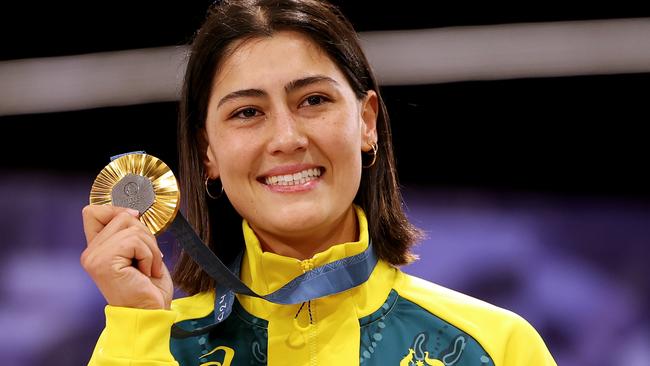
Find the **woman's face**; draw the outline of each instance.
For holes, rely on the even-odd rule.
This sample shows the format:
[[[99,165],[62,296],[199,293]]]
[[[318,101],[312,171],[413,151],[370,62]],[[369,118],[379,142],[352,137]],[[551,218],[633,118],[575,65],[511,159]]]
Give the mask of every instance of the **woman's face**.
[[[350,213],[351,205],[359,187],[361,174],[361,152],[370,150],[371,144],[377,141],[375,129],[377,110],[377,96],[372,90],[363,100],[358,100],[342,72],[316,44],[300,33],[286,31],[267,38],[257,38],[238,44],[234,52],[224,60],[215,77],[208,107],[206,134],[208,144],[205,165],[211,178],[220,178],[228,198],[236,209],[259,235],[276,240],[292,240],[302,238],[317,238],[337,230],[343,218]]]

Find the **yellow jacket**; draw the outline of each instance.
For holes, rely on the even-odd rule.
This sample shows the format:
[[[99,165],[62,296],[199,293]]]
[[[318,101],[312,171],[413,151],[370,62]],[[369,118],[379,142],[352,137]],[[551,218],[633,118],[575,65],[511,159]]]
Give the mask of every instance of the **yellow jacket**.
[[[106,326],[99,339],[89,364],[97,366],[183,365],[220,366],[267,365],[395,365],[403,366],[446,365],[547,366],[556,365],[542,339],[529,323],[514,313],[406,274],[380,260],[368,280],[358,287],[299,305],[277,305],[262,299],[237,295],[232,314],[211,333],[185,339],[170,338],[170,328],[175,322],[187,330],[212,324],[215,299],[214,292],[202,293],[173,301],[171,310],[146,310],[106,306]],[[363,210],[357,209],[360,231],[359,241],[336,245],[310,259],[302,261],[262,251],[255,235],[245,221],[243,225],[246,247],[241,269],[241,280],[257,293],[271,293],[302,273],[315,267],[363,252],[368,246],[367,222]]]

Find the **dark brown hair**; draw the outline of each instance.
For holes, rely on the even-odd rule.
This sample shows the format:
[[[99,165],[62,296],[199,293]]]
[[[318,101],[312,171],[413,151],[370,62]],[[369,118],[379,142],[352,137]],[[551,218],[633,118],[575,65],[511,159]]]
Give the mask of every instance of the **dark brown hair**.
[[[369,89],[377,92],[379,109],[377,122],[378,144],[376,164],[363,169],[359,190],[353,202],[366,211],[370,236],[378,257],[394,265],[403,265],[415,259],[409,250],[420,237],[420,232],[406,218],[396,176],[388,115],[376,81],[352,25],[336,7],[324,1],[314,0],[225,0],[212,7],[203,25],[195,35],[185,76],[181,99],[178,131],[179,141],[179,168],[187,218],[200,236],[224,262],[231,261],[243,245],[241,218],[224,195],[216,200],[209,200],[204,189],[204,168],[203,163],[206,146],[203,133],[214,76],[224,59],[230,55],[233,42],[262,37],[271,37],[276,31],[290,30],[304,33],[317,44],[341,70],[358,98],[363,98]],[[185,253],[181,253],[174,275],[177,286],[190,295],[212,289],[215,282],[196,264]]]

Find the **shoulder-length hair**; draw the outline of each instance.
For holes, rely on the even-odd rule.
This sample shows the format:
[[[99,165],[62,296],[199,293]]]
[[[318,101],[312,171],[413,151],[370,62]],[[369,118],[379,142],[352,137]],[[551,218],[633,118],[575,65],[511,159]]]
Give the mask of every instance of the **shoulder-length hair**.
[[[209,201],[204,188],[205,170],[203,164],[207,143],[203,134],[214,77],[225,58],[231,55],[233,42],[272,36],[275,32],[289,30],[305,34],[319,46],[341,70],[359,99],[363,98],[369,89],[377,92],[379,109],[377,120],[378,147],[375,164],[363,170],[359,189],[353,202],[365,210],[368,220],[369,234],[378,257],[396,266],[408,263],[414,259],[410,249],[421,236],[420,231],[409,222],[404,212],[396,174],[388,115],[375,77],[361,48],[357,34],[350,23],[336,7],[324,1],[314,0],[225,0],[213,6],[209,11],[206,19],[194,38],[184,80],[180,105],[178,130],[180,185],[183,193],[187,218],[204,242],[227,263],[240,251],[243,245],[241,218],[225,196]],[[183,252],[178,260],[173,277],[178,286],[189,295],[212,289],[215,282]]]

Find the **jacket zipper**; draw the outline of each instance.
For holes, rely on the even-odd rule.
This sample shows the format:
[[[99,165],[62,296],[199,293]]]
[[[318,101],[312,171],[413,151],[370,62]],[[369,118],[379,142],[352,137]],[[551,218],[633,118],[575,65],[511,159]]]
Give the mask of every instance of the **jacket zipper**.
[[[315,306],[315,302],[310,300],[307,305],[308,312],[310,325],[307,331],[307,344],[309,355],[309,366],[317,366],[317,339],[316,320],[315,313],[316,311]],[[302,267],[303,273],[312,270],[314,267],[313,261],[311,259],[307,259],[300,262]]]

